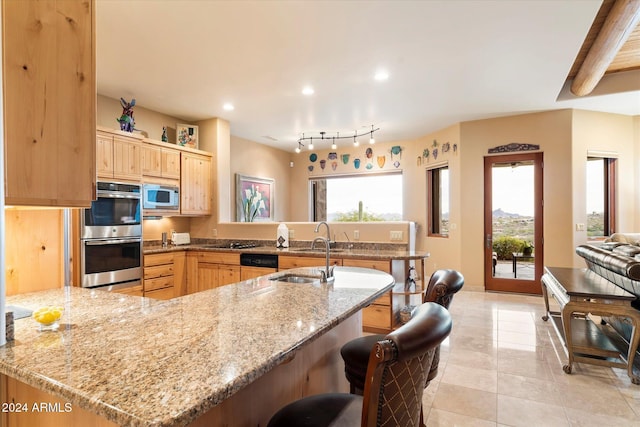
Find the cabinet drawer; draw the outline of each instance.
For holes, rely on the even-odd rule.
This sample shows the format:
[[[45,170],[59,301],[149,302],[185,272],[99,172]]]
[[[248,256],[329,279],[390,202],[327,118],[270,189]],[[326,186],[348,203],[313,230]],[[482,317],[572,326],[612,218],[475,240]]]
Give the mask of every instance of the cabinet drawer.
[[[278,263],[280,271],[294,268],[307,267],[318,267],[325,266],[326,258],[312,257],[293,257],[281,256]],[[335,265],[342,266],[342,259],[330,258],[330,265]]]
[[[171,253],[164,253],[145,255],[144,258],[144,267],[166,264],[170,264],[174,262],[174,253],[170,252]]]
[[[240,253],[210,252],[206,252],[197,252],[196,254],[199,262],[204,263],[221,264],[236,265],[240,265]]]
[[[362,318],[363,326],[384,329],[391,329],[391,324],[390,307],[377,305],[374,304],[362,310]]]
[[[173,288],[174,280],[173,276],[169,276],[165,277],[161,277],[149,279],[145,278],[144,283],[144,288],[145,292],[148,291],[171,287]]]
[[[169,276],[173,276],[174,272],[174,266],[172,262],[171,264],[167,264],[149,267],[144,267],[144,280],[160,277]]]
[[[172,287],[168,287],[170,288],[166,288],[150,291],[145,291],[145,297],[157,299],[161,300],[165,300],[169,299],[174,298],[174,288]]]
[[[391,273],[390,261],[372,260],[350,259],[343,259],[343,266],[349,266],[374,269],[388,273]]]
[[[389,307],[391,304],[391,296],[390,298],[391,293],[387,292],[374,301],[373,304],[378,305],[383,305]]]

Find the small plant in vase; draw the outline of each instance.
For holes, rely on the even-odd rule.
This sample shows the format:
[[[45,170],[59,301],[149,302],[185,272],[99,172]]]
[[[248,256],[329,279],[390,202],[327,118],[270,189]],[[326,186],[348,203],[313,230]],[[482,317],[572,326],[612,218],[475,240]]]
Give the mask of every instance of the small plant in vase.
[[[531,242],[525,241],[523,247],[522,251],[523,255],[529,256],[532,255],[534,247],[534,246]]]

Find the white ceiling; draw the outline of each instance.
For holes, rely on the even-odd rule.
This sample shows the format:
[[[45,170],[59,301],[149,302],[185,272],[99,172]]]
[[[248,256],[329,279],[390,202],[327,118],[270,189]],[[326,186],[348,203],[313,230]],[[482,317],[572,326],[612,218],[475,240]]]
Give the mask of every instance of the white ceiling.
[[[136,98],[139,106],[191,121],[219,116],[230,121],[232,135],[292,151],[300,135],[313,136],[322,131],[346,135],[380,126],[375,138],[382,141],[411,140],[458,122],[517,113],[572,107],[634,115],[640,114],[640,91],[556,102],[568,72],[600,5],[600,0],[406,1],[302,1],[98,0],[97,5],[97,74],[99,94],[115,98]],[[389,79],[382,83],[372,79],[379,67],[388,71]],[[304,85],[312,85],[316,93],[310,97],[300,94]],[[224,102],[232,102],[235,111],[223,111]]]

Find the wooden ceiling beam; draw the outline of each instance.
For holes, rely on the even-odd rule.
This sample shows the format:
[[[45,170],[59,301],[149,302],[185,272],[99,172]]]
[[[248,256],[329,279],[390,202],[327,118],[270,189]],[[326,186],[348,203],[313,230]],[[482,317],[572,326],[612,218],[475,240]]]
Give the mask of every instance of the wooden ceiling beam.
[[[620,49],[637,26],[640,21],[640,0],[616,0],[602,27],[572,83],[571,92],[577,96],[583,96],[589,94],[593,90],[604,75],[607,69]]]

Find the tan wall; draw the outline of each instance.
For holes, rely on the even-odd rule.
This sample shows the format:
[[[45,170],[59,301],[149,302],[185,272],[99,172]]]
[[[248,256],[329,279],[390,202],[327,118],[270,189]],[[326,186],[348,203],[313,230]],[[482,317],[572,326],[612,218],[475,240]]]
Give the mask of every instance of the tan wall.
[[[635,208],[636,214],[634,217],[633,230],[640,230],[640,116],[633,117],[634,149],[634,153],[633,157],[634,161],[634,177],[633,181],[636,189],[634,193]]]
[[[586,160],[588,151],[599,151],[610,152],[612,157],[618,157],[617,166],[617,182],[616,231],[625,232],[636,232],[637,198],[636,189],[639,188],[631,177],[635,175],[634,171],[637,167],[635,153],[633,118],[628,116],[580,110],[573,110],[573,141],[572,158],[573,180],[573,230],[578,223],[587,224],[586,201]],[[587,242],[586,231],[574,231],[573,247]],[[574,252],[574,265],[584,266],[584,261]]]
[[[484,167],[483,158],[488,155],[488,149],[513,142],[534,144],[538,144],[544,156],[544,255],[544,264],[558,266],[572,266],[574,248],[571,215],[566,214],[572,212],[571,139],[571,119],[572,115],[570,109],[551,112],[537,113],[461,123],[461,187],[461,221],[460,230],[464,232],[464,239],[460,241],[461,270],[465,276],[465,286],[484,287]]]
[[[161,139],[163,126],[168,127],[168,138],[170,143],[175,143],[176,139],[176,123],[183,123],[194,124],[179,118],[152,111],[138,105],[133,108],[134,112],[135,128],[140,130],[140,133],[146,137],[160,141]],[[97,125],[119,130],[119,124],[116,119],[120,117],[122,113],[122,107],[119,99],[110,98],[102,95],[97,95]],[[127,102],[132,100],[124,98]]]
[[[291,153],[251,141],[237,137],[231,135],[231,148],[230,165],[232,196],[229,200],[229,208],[232,213],[231,219],[235,220],[236,208],[236,189],[235,180],[238,173],[255,177],[274,179],[274,197],[275,205],[274,218],[276,222],[287,221],[291,219],[290,206],[289,201],[291,176],[290,157]]]

